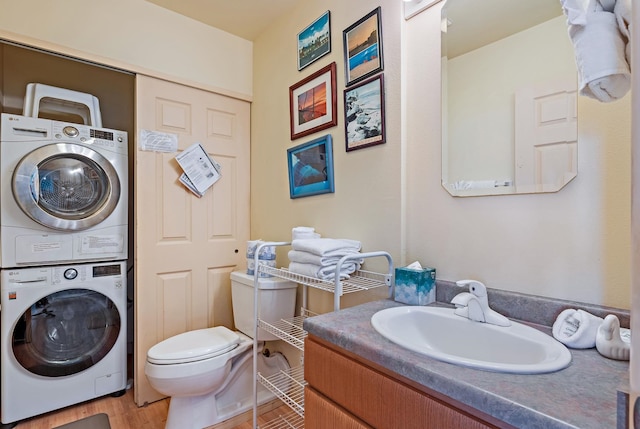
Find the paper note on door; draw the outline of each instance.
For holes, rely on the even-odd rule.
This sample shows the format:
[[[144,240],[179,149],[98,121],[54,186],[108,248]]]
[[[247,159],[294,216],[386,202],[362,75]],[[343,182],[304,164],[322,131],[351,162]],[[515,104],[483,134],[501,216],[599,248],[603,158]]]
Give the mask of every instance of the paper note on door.
[[[167,152],[176,152],[178,147],[178,135],[174,134],[155,131],[144,130],[140,130],[139,148],[144,151]]]
[[[176,156],[177,161],[184,171],[184,174],[180,177],[180,181],[197,195],[201,197],[207,189],[220,179],[220,175],[221,166],[208,155],[200,143],[195,143]]]

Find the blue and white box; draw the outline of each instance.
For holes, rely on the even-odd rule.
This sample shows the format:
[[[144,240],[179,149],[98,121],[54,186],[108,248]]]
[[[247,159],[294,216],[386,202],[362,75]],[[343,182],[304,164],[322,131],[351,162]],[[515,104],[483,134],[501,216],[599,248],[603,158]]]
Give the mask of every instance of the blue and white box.
[[[436,301],[436,268],[424,268],[417,262],[406,267],[399,268],[395,268],[394,301],[412,305],[426,305]]]

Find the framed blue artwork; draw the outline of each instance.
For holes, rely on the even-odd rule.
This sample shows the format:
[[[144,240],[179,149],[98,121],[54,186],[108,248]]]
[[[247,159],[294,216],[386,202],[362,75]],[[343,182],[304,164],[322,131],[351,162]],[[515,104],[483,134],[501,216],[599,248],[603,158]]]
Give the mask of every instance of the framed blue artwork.
[[[373,75],[383,70],[382,36],[381,33],[381,8],[378,7],[355,23],[343,31],[343,36],[346,78],[346,87]]]
[[[335,191],[334,184],[334,177],[332,149],[332,138],[329,134],[324,136],[294,147],[287,150],[288,167],[290,191],[290,198],[297,198],[326,193],[332,193]]]
[[[330,13],[328,10],[325,13],[304,29],[297,35],[298,55],[298,69],[299,71],[317,60],[331,51]]]

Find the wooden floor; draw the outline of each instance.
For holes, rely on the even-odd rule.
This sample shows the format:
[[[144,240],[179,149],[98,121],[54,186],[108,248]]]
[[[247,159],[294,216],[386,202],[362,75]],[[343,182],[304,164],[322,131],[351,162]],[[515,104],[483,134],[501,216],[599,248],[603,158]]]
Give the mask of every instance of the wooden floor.
[[[129,389],[124,396],[116,398],[108,396],[22,421],[17,425],[15,429],[49,429],[99,413],[106,413],[109,418],[111,429],[163,429],[165,425],[169,403],[169,399],[158,401],[143,407],[138,407],[133,401],[133,390]],[[240,416],[230,421],[213,427],[217,429],[251,429],[251,410],[244,415]],[[259,423],[267,422],[281,414],[287,407],[278,401],[261,408],[261,412],[266,411],[259,418]]]

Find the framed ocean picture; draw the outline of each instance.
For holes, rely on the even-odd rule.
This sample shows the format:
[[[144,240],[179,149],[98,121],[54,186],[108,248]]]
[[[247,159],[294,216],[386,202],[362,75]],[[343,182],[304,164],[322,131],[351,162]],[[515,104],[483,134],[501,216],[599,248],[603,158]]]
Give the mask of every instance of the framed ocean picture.
[[[375,74],[383,70],[383,59],[381,25],[381,8],[378,7],[355,23],[343,31],[343,38],[345,62],[346,86],[351,85]]]
[[[300,71],[326,54],[330,53],[331,47],[330,11],[327,11],[308,26],[297,35],[298,53],[298,70]]]

